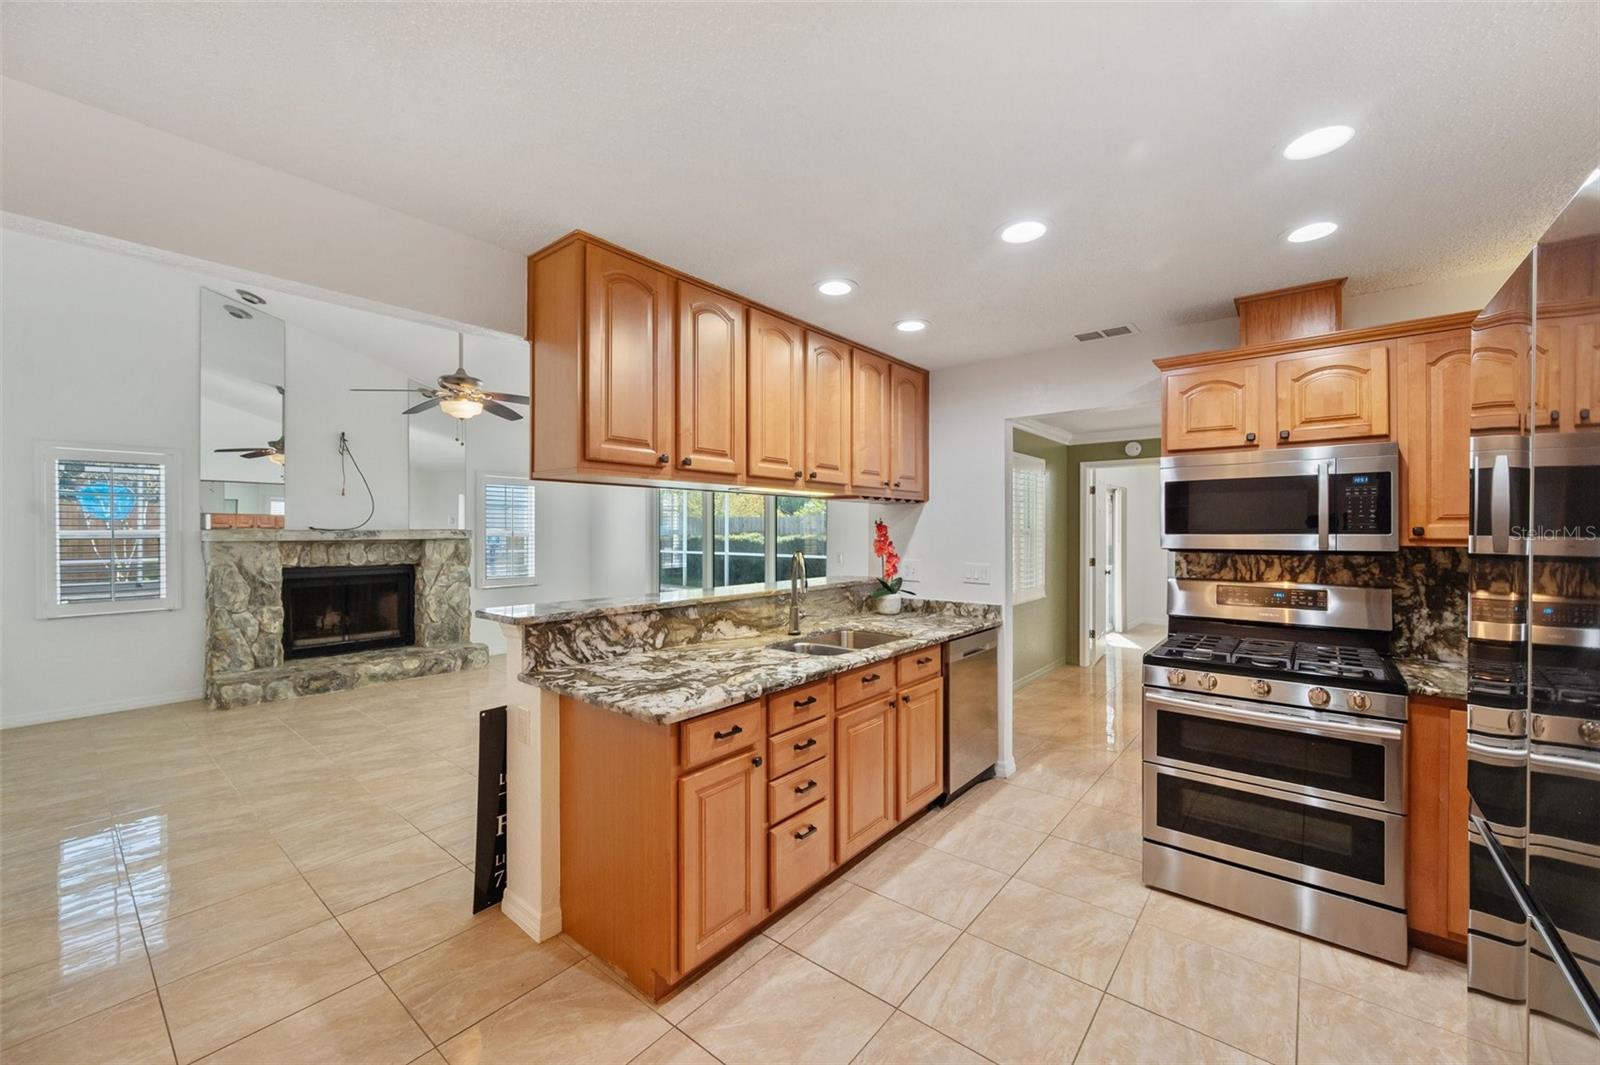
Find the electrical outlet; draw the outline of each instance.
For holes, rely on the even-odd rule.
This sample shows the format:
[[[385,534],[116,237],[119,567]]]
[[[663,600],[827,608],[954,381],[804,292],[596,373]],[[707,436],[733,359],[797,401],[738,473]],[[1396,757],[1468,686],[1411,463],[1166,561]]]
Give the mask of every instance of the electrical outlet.
[[[902,559],[899,569],[900,574],[904,582],[911,583],[920,581],[920,560]]]
[[[991,585],[991,569],[989,564],[964,563],[963,583],[982,585]]]

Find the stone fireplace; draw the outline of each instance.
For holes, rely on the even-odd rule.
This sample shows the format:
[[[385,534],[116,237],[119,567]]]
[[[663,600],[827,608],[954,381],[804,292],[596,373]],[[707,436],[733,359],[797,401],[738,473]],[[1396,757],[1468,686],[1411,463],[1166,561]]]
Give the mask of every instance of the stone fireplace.
[[[211,706],[224,709],[412,677],[480,668],[487,664],[487,647],[470,641],[470,540],[463,530],[425,530],[332,532],[266,529],[229,529],[202,531],[206,571],[206,696]]]

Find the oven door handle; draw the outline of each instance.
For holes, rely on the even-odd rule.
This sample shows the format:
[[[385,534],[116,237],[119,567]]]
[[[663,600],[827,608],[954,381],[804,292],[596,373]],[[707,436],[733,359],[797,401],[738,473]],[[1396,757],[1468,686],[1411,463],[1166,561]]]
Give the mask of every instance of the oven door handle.
[[[1495,456],[1491,477],[1491,504],[1490,508],[1492,549],[1497,555],[1509,552],[1510,524],[1510,477],[1509,456],[1503,453]]]
[[[1498,740],[1475,736],[1469,733],[1467,740],[1467,750],[1470,758],[1489,764],[1512,767],[1525,765],[1528,757],[1528,748],[1525,740],[1517,737],[1512,737]]]
[[[1330,489],[1329,478],[1332,462],[1317,463],[1318,483],[1318,499],[1317,532],[1320,551],[1327,552],[1330,548]]]
[[[1528,763],[1532,769],[1542,769],[1563,776],[1572,776],[1594,780],[1600,780],[1600,764],[1584,757],[1553,753],[1542,748],[1537,750],[1530,749],[1527,756]]]
[[[1332,721],[1319,717],[1308,717],[1297,714],[1254,710],[1229,704],[1216,704],[1162,694],[1158,696],[1148,696],[1146,700],[1155,705],[1164,705],[1183,711],[1190,711],[1208,717],[1291,728],[1299,731],[1382,741],[1398,742],[1404,734],[1401,726]]]

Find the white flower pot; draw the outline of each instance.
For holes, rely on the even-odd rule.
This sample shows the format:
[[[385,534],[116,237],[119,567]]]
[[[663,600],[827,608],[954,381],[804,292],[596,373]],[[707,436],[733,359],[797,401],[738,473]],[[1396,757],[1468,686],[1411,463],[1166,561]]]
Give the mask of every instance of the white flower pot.
[[[885,615],[895,615],[901,612],[903,604],[902,594],[893,593],[872,598],[873,608],[877,613]]]

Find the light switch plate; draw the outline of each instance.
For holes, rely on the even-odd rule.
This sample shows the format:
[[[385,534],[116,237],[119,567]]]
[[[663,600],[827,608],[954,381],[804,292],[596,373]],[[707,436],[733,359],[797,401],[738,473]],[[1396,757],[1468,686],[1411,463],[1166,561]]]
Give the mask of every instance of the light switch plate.
[[[991,583],[990,564],[966,563],[963,566],[963,583],[982,585],[988,585]]]

